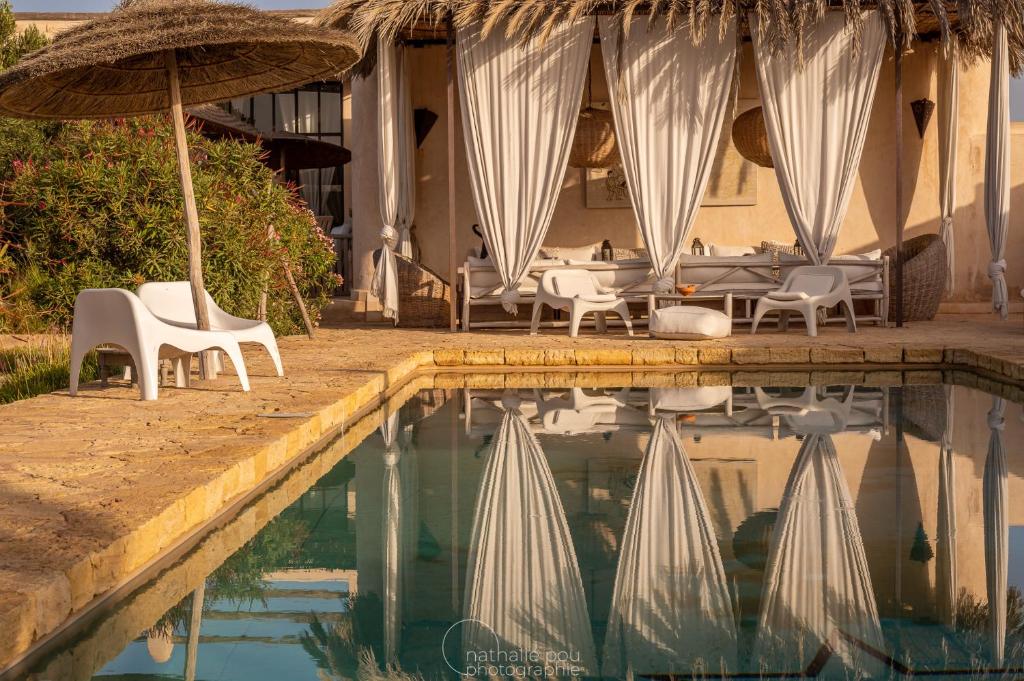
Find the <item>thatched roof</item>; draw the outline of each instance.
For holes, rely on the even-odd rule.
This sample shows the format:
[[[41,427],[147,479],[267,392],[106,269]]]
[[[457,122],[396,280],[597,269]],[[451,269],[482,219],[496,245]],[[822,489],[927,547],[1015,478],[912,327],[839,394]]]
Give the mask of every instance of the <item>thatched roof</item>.
[[[164,52],[175,48],[179,66],[183,104],[190,106],[268,91],[289,89],[312,81],[332,78],[347,70],[359,55],[357,43],[341,32],[301,24],[238,4],[224,4],[201,0],[135,0],[103,17],[62,32],[46,47],[30,55],[0,76],[0,114],[29,118],[71,119],[120,117],[164,111],[170,108]]]
[[[694,25],[696,40],[739,15],[741,30],[749,35],[746,17],[752,13],[758,15],[762,36],[779,45],[800,41],[806,30],[830,11],[844,11],[851,24],[858,25],[862,9],[878,9],[887,25],[891,42],[906,50],[914,38],[958,41],[964,58],[973,59],[991,54],[993,17],[999,18],[1009,27],[1012,65],[1016,72],[1024,65],[1024,0],[337,0],[318,17],[322,25],[350,30],[359,41],[366,55],[355,70],[364,74],[372,69],[376,41],[442,39],[449,17],[456,28],[483,21],[485,33],[500,26],[511,37],[523,39],[546,35],[559,23],[594,14],[614,15],[626,21],[637,15],[665,18],[670,26]]]

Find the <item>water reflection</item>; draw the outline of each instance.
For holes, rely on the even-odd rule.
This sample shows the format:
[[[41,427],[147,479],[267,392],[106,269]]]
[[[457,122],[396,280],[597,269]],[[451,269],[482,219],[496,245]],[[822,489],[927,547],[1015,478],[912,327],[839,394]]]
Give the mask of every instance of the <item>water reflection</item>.
[[[129,602],[99,629],[136,639],[90,635],[42,666],[32,678],[313,679],[381,678],[402,670],[434,678],[537,675],[633,678],[646,676],[888,678],[923,672],[979,678],[989,670],[1024,666],[1024,511],[1021,463],[1006,446],[1024,440],[1020,406],[967,388],[924,384],[900,388],[825,386],[785,388],[694,387],[432,391],[384,414],[374,433],[313,487],[284,484],[279,492],[289,508],[252,512],[264,520],[225,531],[244,547],[201,572],[193,565],[155,584],[139,607]]]

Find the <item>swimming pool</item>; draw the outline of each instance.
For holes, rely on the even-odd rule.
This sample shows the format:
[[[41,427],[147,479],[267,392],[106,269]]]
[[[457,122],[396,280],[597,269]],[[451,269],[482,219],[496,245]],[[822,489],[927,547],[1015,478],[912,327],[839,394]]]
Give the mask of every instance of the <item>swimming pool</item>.
[[[1011,676],[1024,665],[1024,463],[1018,453],[1024,430],[1021,406],[973,388],[935,383],[903,386],[827,385],[786,388],[719,386],[427,390],[377,418],[380,428],[344,456],[328,449],[122,603],[58,648],[27,675],[33,679],[211,679],[238,680],[402,678],[399,671],[431,678],[508,676],[885,678],[924,673],[945,677]]]

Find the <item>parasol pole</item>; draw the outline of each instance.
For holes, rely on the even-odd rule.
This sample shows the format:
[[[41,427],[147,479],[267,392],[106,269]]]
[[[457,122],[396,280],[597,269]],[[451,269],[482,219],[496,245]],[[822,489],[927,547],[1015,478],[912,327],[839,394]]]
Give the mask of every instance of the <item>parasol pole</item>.
[[[200,228],[196,203],[194,194],[180,88],[180,82],[175,49],[167,49],[165,53],[171,116],[173,126],[179,174],[184,198],[184,206],[186,219],[189,275],[198,330],[210,330],[210,323],[202,272]],[[211,379],[216,377],[215,365],[210,359],[209,353],[203,353],[202,369],[204,378]]]

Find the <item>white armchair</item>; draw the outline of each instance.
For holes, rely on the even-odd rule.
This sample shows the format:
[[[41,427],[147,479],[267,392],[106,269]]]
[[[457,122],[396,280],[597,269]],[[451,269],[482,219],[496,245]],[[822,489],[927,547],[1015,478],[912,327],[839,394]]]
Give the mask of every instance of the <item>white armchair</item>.
[[[179,282],[149,282],[140,286],[137,293],[141,301],[160,319],[171,324],[195,328],[196,320],[190,283],[186,281]],[[281,358],[273,331],[266,322],[244,319],[229,314],[219,307],[209,294],[205,292],[209,313],[211,330],[229,333],[239,343],[255,343],[263,346],[271,357],[278,376],[284,376]]]
[[[843,304],[848,332],[856,332],[856,328],[851,291],[846,274],[841,268],[833,266],[802,266],[794,269],[786,279],[781,288],[767,293],[759,299],[753,319],[751,333],[755,335],[760,320],[767,312],[775,310],[780,311],[779,326],[780,330],[787,330],[789,317],[792,312],[800,313],[804,318],[809,336],[817,336],[817,309]]]
[[[555,309],[570,311],[570,337],[576,337],[583,317],[589,313],[595,313],[598,332],[606,331],[605,315],[608,311],[614,312],[622,318],[631,337],[633,333],[628,306],[625,300],[613,293],[600,292],[592,274],[588,271],[576,269],[547,270],[541,278],[534,302],[531,326],[531,335],[537,335],[543,304]]]
[[[157,400],[160,354],[170,349],[171,356],[217,348],[223,350],[230,358],[244,391],[249,391],[249,384],[246,370],[238,343],[230,333],[191,329],[171,324],[158,319],[133,293],[122,289],[87,289],[78,294],[75,302],[70,361],[70,395],[77,395],[81,365],[87,353],[98,345],[109,344],[120,346],[131,356],[138,378],[142,400]]]

